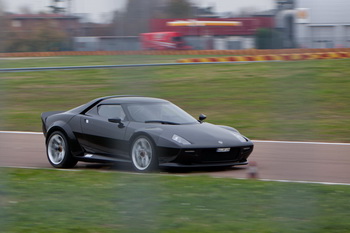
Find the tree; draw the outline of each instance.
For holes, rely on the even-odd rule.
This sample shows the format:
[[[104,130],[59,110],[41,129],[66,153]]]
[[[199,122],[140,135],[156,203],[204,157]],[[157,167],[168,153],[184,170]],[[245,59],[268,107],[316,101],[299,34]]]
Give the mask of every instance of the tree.
[[[124,28],[126,27],[125,20],[125,13],[117,10],[113,12],[113,16],[111,24],[112,25],[111,30],[112,35],[121,36],[126,35]]]
[[[255,36],[256,38],[256,48],[259,49],[278,49],[282,48],[282,38],[280,33],[274,29],[264,28],[259,28],[256,32]]]
[[[52,0],[52,5],[51,5],[47,7],[51,8],[52,13],[56,14],[63,13],[66,11],[66,8],[62,7],[59,6],[59,3],[64,1],[60,0]]]
[[[1,28],[0,33],[0,51],[3,51],[5,41],[6,37],[6,36],[5,32],[6,33],[4,29],[6,28],[6,19],[4,11],[4,3],[3,5],[2,0],[0,0],[0,30]]]
[[[186,18],[193,17],[192,5],[191,4],[188,0],[170,0],[167,5],[166,10],[167,14],[167,18]]]
[[[33,33],[31,37],[31,45],[32,43],[31,49],[34,51],[55,51],[60,50],[65,46],[64,44],[66,40],[67,42],[67,36],[64,31],[56,28],[51,28],[52,22],[51,20],[46,20],[42,22],[42,23]]]
[[[149,23],[152,18],[182,18],[193,17],[192,4],[187,0],[128,0],[125,12],[121,12],[115,11],[112,22],[113,26],[114,26],[116,35],[125,35],[129,36],[134,35],[138,35],[144,32],[149,32]]]
[[[152,16],[153,10],[156,0],[128,0],[126,11],[123,17],[119,19],[119,22],[120,26],[119,30],[122,30],[122,33],[129,36],[134,35],[138,35],[138,34],[143,32],[147,32],[149,28],[149,20]]]
[[[52,21],[48,19],[42,21],[35,29],[28,31],[13,31],[9,32],[8,38],[11,38],[11,40],[7,40],[4,48],[6,52],[28,52],[51,51],[55,51],[65,49],[67,46],[67,42],[68,38],[64,31],[61,30],[52,26]]]

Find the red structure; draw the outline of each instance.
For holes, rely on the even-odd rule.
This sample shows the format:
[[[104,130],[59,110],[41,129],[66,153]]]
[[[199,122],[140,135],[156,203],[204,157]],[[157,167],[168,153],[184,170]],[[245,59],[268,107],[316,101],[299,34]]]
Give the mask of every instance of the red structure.
[[[182,38],[182,34],[178,32],[155,32],[151,33],[144,33],[140,34],[141,46],[143,50],[176,50],[191,49],[191,47],[186,45]]]
[[[152,19],[150,23],[150,28],[151,32],[169,31],[178,32],[185,36],[199,36],[203,35],[220,36],[245,36],[254,35],[258,28],[274,28],[274,19],[271,17],[244,17],[240,18],[204,18],[200,18],[194,19],[200,21],[237,21],[241,22],[241,26],[192,26],[194,27],[188,26],[168,26],[167,22],[178,20],[185,20],[183,19]]]

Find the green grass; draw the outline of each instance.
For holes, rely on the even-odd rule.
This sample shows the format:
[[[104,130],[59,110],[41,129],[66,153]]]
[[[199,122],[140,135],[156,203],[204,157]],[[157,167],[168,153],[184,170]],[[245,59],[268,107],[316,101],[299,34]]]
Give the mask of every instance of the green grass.
[[[116,172],[78,171],[65,172],[57,170],[13,169],[0,169],[1,177],[7,179],[0,191],[0,203],[2,211],[0,211],[0,232],[46,232],[153,232],[171,233],[180,232],[277,232],[315,232],[319,233],[340,232],[349,232],[350,204],[349,186],[336,186],[308,184],[265,182],[250,180],[220,179],[203,176],[195,176],[181,177],[155,174],[137,175]]]
[[[205,176],[181,177],[155,174],[137,175],[115,172],[45,170],[0,168],[0,232],[144,232],[174,233],[179,232],[272,232],[313,232],[317,233],[350,232],[350,195],[349,186],[332,186],[308,184],[265,182],[252,180],[218,179]],[[97,97],[116,94],[132,94],[159,97],[171,100],[195,116],[204,113],[208,115],[208,122],[233,126],[252,139],[327,141],[332,142],[349,142],[350,111],[348,106],[350,101],[350,78],[349,60],[320,60],[310,61],[268,63],[197,65],[86,70],[0,73],[0,126],[0,130],[22,130],[41,131],[40,113],[45,111],[70,109]],[[143,63],[172,62],[180,56],[86,56],[42,59],[8,60],[2,61],[1,67],[25,67]]]
[[[109,65],[132,64],[139,64],[162,63],[174,63],[177,59],[188,58],[209,57],[209,55],[147,55],[114,55],[100,56],[71,56],[49,57],[30,57],[32,58],[23,57],[0,59],[0,68],[14,68],[37,67],[46,67],[69,66],[77,66],[100,65]],[[213,57],[217,57],[228,56],[230,55],[210,55]]]
[[[131,94],[151,96],[169,99],[195,116],[204,113],[208,116],[208,122],[233,126],[252,139],[291,140],[323,141],[334,142],[350,142],[350,110],[349,106],[350,98],[350,78],[349,60],[324,60],[269,63],[197,65],[109,69],[63,71],[25,72],[17,73],[2,73],[0,81],[2,89],[2,130],[20,130],[41,131],[40,112],[54,110],[67,110],[97,97],[116,94]],[[114,63],[115,56],[85,56],[87,57],[52,58],[36,66],[55,66],[60,59],[72,65],[80,65],[97,59],[102,64]],[[119,62],[147,60],[145,57],[123,56],[123,60],[118,56]],[[179,58],[178,56],[153,56],[152,60],[163,60]],[[12,60],[12,66],[23,65],[24,60]]]

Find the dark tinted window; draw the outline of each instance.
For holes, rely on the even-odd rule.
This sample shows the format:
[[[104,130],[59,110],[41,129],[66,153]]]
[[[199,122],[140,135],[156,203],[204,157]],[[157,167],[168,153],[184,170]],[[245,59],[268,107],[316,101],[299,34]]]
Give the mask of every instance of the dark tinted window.
[[[149,103],[147,104],[131,104],[127,105],[128,112],[129,112],[133,120],[138,122],[157,121],[170,121],[179,124],[183,124],[198,123],[196,119],[195,119],[183,110],[175,105],[170,103]]]
[[[125,119],[125,114],[121,106],[122,105],[100,105],[98,108],[98,114],[103,117],[105,117],[109,119],[114,119],[119,118],[123,120]]]

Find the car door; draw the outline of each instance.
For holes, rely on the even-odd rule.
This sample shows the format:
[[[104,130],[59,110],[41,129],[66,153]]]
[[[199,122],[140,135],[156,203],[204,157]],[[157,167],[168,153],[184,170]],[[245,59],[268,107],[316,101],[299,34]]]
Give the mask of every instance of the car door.
[[[124,139],[126,130],[129,123],[128,122],[122,106],[117,104],[103,104],[96,106],[90,110],[84,115],[81,118],[81,124],[84,140],[83,145],[86,150],[91,153],[123,158],[127,158],[127,154],[128,146]]]

